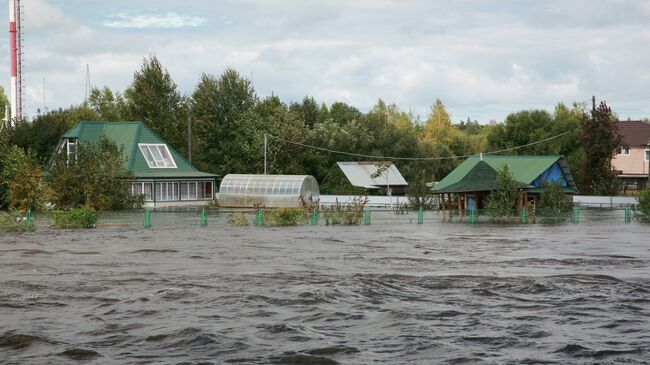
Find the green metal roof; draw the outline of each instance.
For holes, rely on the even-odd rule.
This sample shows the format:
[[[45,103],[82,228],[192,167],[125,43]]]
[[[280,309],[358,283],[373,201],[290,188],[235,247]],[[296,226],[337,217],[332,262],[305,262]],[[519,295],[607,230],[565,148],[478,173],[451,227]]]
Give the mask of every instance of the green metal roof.
[[[167,144],[141,121],[80,121],[77,125],[65,133],[62,137],[60,143],[66,138],[75,138],[82,142],[97,143],[103,135],[115,143],[122,150],[122,154],[125,161],[124,167],[133,172],[136,178],[163,178],[167,177],[200,178],[216,177],[218,175],[200,172],[169,145],[167,146],[176,164],[176,168],[150,168],[138,146],[139,143],[158,144]]]
[[[464,192],[487,191],[494,190],[497,186],[497,172],[494,168],[484,161],[480,161],[473,165],[467,174],[466,174],[458,181],[443,188],[438,188],[436,185],[436,192],[446,193],[453,192]],[[519,183],[519,188],[526,188],[528,185]]]
[[[496,181],[496,171],[503,169],[504,165],[508,164],[514,180],[524,187],[528,186],[547,169],[560,160],[564,161],[562,156],[503,156],[483,155],[483,164],[481,162],[479,156],[472,156],[467,159],[443,179],[435,185],[434,192],[449,192],[468,191],[491,190],[493,189],[483,189],[475,190],[479,187],[489,187],[492,181],[492,178],[484,167],[474,172],[476,165],[488,165],[495,171],[494,181]],[[571,185],[573,191],[575,188],[572,176],[566,176],[567,180]],[[476,189],[470,190],[459,190],[463,186],[473,187]],[[567,169],[563,174],[570,175]]]

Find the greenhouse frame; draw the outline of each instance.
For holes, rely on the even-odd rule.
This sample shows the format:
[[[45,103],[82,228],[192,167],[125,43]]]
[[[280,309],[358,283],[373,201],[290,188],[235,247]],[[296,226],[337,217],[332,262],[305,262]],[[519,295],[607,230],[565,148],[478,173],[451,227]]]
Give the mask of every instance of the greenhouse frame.
[[[244,174],[228,174],[222,180],[219,191],[219,205],[225,207],[251,208],[256,207],[278,208],[283,207],[300,207],[301,199],[306,202],[317,202],[320,196],[318,183],[314,177],[309,175],[266,175]]]

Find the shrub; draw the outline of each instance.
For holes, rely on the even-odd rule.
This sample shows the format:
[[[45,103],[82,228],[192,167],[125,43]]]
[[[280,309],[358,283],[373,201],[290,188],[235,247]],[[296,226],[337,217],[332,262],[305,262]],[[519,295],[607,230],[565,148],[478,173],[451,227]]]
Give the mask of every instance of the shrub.
[[[73,228],[77,229],[82,228],[91,228],[95,227],[99,213],[92,208],[84,207],[68,210],[70,211],[55,211],[53,215],[54,223],[55,227],[64,229],[67,228]]]
[[[4,212],[0,211],[0,231],[21,232],[31,230],[35,229],[34,228],[33,224],[28,224],[22,220],[22,216],[18,213],[12,212]]]
[[[650,183],[645,189],[638,193],[637,197],[638,205],[637,209],[641,218],[645,220],[650,220]]]
[[[248,226],[249,224],[248,218],[244,212],[236,212],[232,213],[229,213],[226,217],[227,223],[232,225],[243,226]]]
[[[564,190],[560,184],[556,181],[554,181],[550,184],[545,184],[543,192],[541,193],[540,202],[540,208],[545,210],[558,211],[570,209],[572,206],[571,202],[564,192]]]
[[[271,225],[280,226],[294,226],[299,224],[306,220],[306,214],[303,209],[293,208],[279,208],[275,210],[269,211],[268,215],[269,221]]]
[[[363,216],[363,210],[368,201],[367,196],[355,198],[351,203],[341,204],[337,200],[335,205],[329,207],[324,209],[324,217],[326,221],[326,225],[336,225],[340,224],[351,225],[359,225]]]
[[[429,187],[427,185],[427,179],[425,175],[420,175],[411,183],[407,186],[406,191],[408,197],[409,205],[410,209],[417,209],[421,208],[426,209],[432,209],[437,202]],[[429,181],[434,181],[433,177],[431,180]]]

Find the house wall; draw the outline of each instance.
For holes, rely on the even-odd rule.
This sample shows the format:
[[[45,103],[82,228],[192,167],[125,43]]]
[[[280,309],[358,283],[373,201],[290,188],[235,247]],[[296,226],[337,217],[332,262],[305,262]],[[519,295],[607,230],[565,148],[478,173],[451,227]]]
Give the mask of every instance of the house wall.
[[[637,174],[648,174],[648,165],[649,161],[645,159],[645,151],[649,149],[646,147],[630,147],[630,151],[629,155],[622,154],[620,155],[615,155],[612,162],[614,169],[622,171],[622,175]]]

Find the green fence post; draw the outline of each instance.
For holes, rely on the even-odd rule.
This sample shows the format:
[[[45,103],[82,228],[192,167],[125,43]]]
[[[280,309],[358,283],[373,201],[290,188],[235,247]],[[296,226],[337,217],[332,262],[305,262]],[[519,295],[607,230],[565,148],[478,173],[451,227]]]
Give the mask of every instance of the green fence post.
[[[151,226],[150,210],[148,209],[145,210],[144,224],[144,228],[150,228]]]
[[[421,206],[418,211],[418,219],[417,223],[419,224],[423,224],[423,209]]]
[[[31,209],[28,209],[26,213],[25,222],[25,223],[27,227],[31,227],[32,225],[32,218]]]
[[[366,225],[370,225],[371,223],[371,216],[370,218],[371,213],[369,209],[365,209],[364,212],[363,216],[364,220],[364,224]]]
[[[522,224],[526,224],[527,222],[527,211],[525,207],[523,207],[521,213],[521,222]]]
[[[572,217],[572,223],[576,224],[579,223],[579,208],[575,207],[573,208]]]
[[[207,224],[205,209],[203,206],[201,213],[201,217],[200,224],[202,226],[206,226]]]
[[[475,210],[474,208],[470,208],[469,211],[469,222],[470,224],[474,224],[476,219]]]
[[[318,225],[318,212],[316,209],[312,209],[311,212],[311,224],[314,225]]]
[[[629,208],[625,208],[625,223],[630,223],[631,221],[631,209]]]
[[[260,226],[260,210],[257,210],[255,214],[255,226]]]

